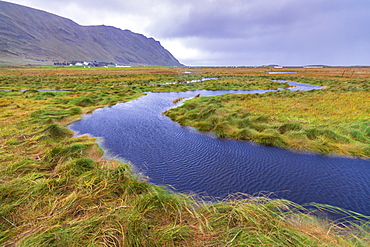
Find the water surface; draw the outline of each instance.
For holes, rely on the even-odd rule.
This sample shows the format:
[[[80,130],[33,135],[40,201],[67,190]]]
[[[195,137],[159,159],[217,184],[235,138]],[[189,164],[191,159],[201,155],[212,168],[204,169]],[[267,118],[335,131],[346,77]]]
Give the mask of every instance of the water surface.
[[[200,93],[201,96],[213,96],[228,93],[244,94],[249,93],[263,93],[275,90],[227,91],[212,91],[201,90],[197,91],[163,93],[151,93],[126,103],[120,103],[114,106],[95,110],[93,114],[85,115],[82,120],[70,125],[71,129],[79,134],[90,134],[96,137],[102,137],[102,147],[120,158],[130,161],[137,170],[148,176],[151,182],[161,185],[170,185],[179,192],[193,192],[204,195],[216,197],[238,192],[253,194],[260,192],[273,192],[275,196],[293,201],[302,204],[312,202],[328,204],[370,215],[370,160],[355,158],[333,157],[293,152],[279,148],[263,146],[250,142],[216,138],[211,134],[202,133],[189,127],[183,127],[162,114],[165,110],[177,106],[172,101],[180,97],[192,97]],[[319,89],[319,86],[312,86],[299,83],[288,82],[295,85],[291,90],[306,90]]]

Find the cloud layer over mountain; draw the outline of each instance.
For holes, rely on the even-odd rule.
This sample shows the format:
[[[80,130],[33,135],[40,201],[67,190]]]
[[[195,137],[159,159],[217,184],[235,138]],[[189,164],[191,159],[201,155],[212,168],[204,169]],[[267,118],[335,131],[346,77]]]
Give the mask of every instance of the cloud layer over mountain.
[[[39,0],[13,0],[12,2],[48,11],[71,19],[82,25],[109,25],[129,30],[153,37],[158,40],[181,62],[188,65],[258,65],[271,63],[285,65],[321,64],[336,65],[370,65],[369,57],[370,51],[370,33],[367,29],[370,25],[370,1],[366,0],[299,0],[279,0],[275,1],[267,0],[186,0],[112,0],[108,1],[94,0],[69,0],[61,1]]]

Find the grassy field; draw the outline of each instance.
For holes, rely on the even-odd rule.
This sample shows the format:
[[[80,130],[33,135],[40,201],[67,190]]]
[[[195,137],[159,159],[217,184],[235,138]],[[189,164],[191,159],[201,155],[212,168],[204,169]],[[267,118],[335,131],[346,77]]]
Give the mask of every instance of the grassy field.
[[[86,136],[75,138],[67,126],[84,114],[98,108],[133,99],[150,90],[171,91],[189,87],[200,89],[206,87],[220,89],[280,87],[281,85],[270,82],[271,76],[265,74],[266,69],[251,69],[203,68],[191,69],[193,73],[184,75],[184,69],[148,67],[117,69],[36,68],[0,69],[0,88],[8,88],[12,91],[0,91],[0,232],[0,246],[259,246],[263,245],[278,246],[367,246],[370,237],[365,221],[345,224],[328,220],[291,202],[283,200],[271,200],[266,197],[251,197],[244,195],[235,195],[216,203],[209,203],[194,195],[174,194],[160,187],[148,183],[132,173],[130,165],[106,158],[93,139]],[[355,114],[343,114],[346,119],[337,126],[357,124],[356,129],[361,133],[365,120]],[[166,82],[177,81],[181,82],[201,77],[219,77],[219,81],[172,85],[159,85]],[[367,92],[359,89],[361,84],[353,84],[356,89],[349,92],[347,97],[356,99]],[[336,94],[343,92],[336,87],[327,92],[334,100]],[[72,90],[68,92],[38,92],[37,89],[56,90]],[[283,99],[286,95],[272,94],[255,99],[279,97]],[[229,100],[233,106],[237,104],[238,99],[228,95]],[[201,102],[193,104],[206,105],[209,99],[198,98]],[[317,209],[334,210],[341,210],[319,205]],[[347,83],[338,71],[333,77],[339,76],[338,80]],[[335,78],[326,78],[334,83]],[[315,83],[324,83],[315,78]],[[303,105],[305,98],[299,97]],[[222,97],[213,99],[226,100]],[[300,80],[308,80],[306,76]]]
[[[257,95],[228,95],[198,98],[185,102],[183,106],[164,113],[183,125],[192,126],[203,131],[213,131],[220,137],[225,137],[243,140],[250,140],[261,144],[301,150],[308,150],[326,154],[331,153],[363,157],[370,157],[370,84],[369,75],[361,70],[358,77],[354,68],[354,72],[348,73],[351,77],[332,76],[327,78],[327,72],[320,72],[300,72],[295,75],[270,77],[276,79],[283,79],[324,86],[324,89],[312,91],[300,92],[283,91]],[[343,76],[345,71],[341,71]]]

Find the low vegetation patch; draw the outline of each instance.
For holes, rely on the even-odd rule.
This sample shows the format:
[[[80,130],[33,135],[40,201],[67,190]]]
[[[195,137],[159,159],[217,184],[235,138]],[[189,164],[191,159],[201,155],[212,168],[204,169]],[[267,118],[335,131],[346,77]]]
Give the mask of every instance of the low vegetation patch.
[[[235,75],[231,76],[219,75],[212,75],[213,80],[200,81],[190,82],[195,78],[191,75],[188,75],[185,79],[174,84],[170,84],[162,86],[161,85],[157,85],[151,88],[151,91],[156,92],[169,92],[178,91],[205,90],[242,90],[265,89],[271,89],[286,88],[289,86],[285,83],[283,83],[259,76],[253,76]],[[196,76],[198,80],[203,77]]]
[[[341,223],[317,218],[312,212],[288,201],[242,195],[231,197],[217,203],[206,202],[194,196],[171,193],[166,189],[148,183],[132,172],[130,165],[102,157],[103,153],[92,138],[85,136],[73,137],[67,126],[84,114],[97,108],[135,99],[150,87],[137,84],[154,84],[178,76],[171,68],[132,69],[124,71],[99,69],[95,70],[57,69],[0,69],[0,87],[32,89],[34,91],[0,91],[0,246],[241,246],[245,245],[252,246],[268,245],[277,246],[366,246],[370,239],[366,221]],[[208,118],[201,124],[205,130],[211,123],[228,135],[230,126],[235,124],[240,127],[240,136],[265,134],[261,138],[270,143],[275,135],[281,135],[278,145],[287,145],[283,135],[288,133],[304,135],[306,139],[331,138],[346,145],[354,140],[361,145],[369,138],[368,122],[360,117],[346,116],[348,121],[339,122],[335,129],[322,126],[316,130],[301,119],[290,123],[278,122],[271,113],[256,114],[251,110],[243,112],[233,96],[225,96],[233,106],[240,110],[231,115],[226,108],[222,108],[223,114],[209,105],[203,109],[201,115]],[[197,112],[200,103],[205,106],[209,99],[198,98],[185,104]],[[34,90],[55,88],[73,90],[68,92],[43,93]],[[347,97],[355,99],[362,97],[359,91]],[[221,104],[225,98],[213,98]],[[345,126],[353,126],[347,134]]]
[[[326,89],[305,92],[283,91],[257,95],[225,95],[213,97],[196,98],[185,102],[181,107],[169,110],[165,114],[181,124],[195,127],[203,131],[213,131],[220,137],[224,137],[254,141],[261,144],[303,150],[309,150],[322,153],[335,153],[363,157],[370,157],[370,137],[369,133],[370,123],[370,96],[363,82],[359,82],[357,90],[345,90],[346,88],[332,86]],[[352,88],[357,82],[352,82],[347,88]]]

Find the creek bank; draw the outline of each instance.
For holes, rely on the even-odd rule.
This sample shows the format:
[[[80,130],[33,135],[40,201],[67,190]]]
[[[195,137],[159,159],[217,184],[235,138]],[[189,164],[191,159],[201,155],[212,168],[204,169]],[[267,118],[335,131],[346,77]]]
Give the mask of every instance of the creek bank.
[[[172,101],[181,97],[193,97],[199,93],[203,96],[213,96],[231,93],[240,94],[246,94],[261,93],[285,90],[246,90],[210,91],[204,90],[164,93],[150,93],[135,100],[96,110],[91,114],[84,116],[82,120],[72,124],[70,128],[80,135],[87,134],[103,138],[102,148],[111,154],[131,162],[136,170],[149,177],[149,181],[161,185],[170,185],[175,191],[189,193],[194,192],[201,195],[217,197],[222,197],[232,193],[240,192],[253,195],[262,191],[273,192],[275,197],[287,199],[300,204],[314,202],[328,204],[362,213],[370,216],[370,208],[368,204],[370,200],[370,160],[352,159],[295,153],[288,150],[263,146],[248,142],[215,138],[196,130],[182,127],[161,113],[180,104]],[[322,87],[292,82],[287,82],[294,87],[288,90],[310,90]]]

